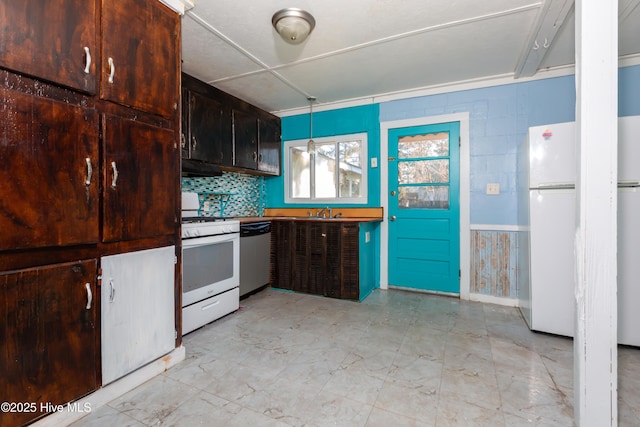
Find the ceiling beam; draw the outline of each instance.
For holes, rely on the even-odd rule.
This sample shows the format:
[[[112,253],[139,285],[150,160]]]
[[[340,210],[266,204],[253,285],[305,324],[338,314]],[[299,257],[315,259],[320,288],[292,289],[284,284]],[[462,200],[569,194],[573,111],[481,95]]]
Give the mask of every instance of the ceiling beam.
[[[574,4],[574,0],[546,0],[540,9],[538,16],[521,54],[518,62],[514,71],[514,77],[516,78],[532,76],[537,72],[547,52],[557,33]]]

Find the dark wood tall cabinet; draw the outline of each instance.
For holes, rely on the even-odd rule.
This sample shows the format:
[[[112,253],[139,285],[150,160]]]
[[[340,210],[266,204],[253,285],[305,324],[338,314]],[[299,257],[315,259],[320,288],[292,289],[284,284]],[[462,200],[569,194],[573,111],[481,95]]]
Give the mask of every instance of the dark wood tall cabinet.
[[[179,217],[180,167],[179,163],[180,47],[180,16],[156,0],[0,0],[0,100],[0,302],[0,401],[65,404],[101,387],[100,348],[100,263],[103,256],[174,246],[178,260],[180,252]],[[45,414],[39,411],[0,415],[0,427],[21,425]],[[179,296],[180,267],[172,264],[176,292]],[[180,306],[176,297],[176,329],[180,330]]]

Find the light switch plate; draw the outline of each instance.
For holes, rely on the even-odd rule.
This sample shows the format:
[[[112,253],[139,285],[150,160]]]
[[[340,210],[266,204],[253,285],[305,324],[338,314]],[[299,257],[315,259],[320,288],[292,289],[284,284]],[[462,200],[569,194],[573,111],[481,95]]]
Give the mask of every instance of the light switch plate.
[[[489,195],[499,195],[500,193],[500,184],[498,183],[487,183],[486,188],[486,194]]]
[[[371,168],[377,168],[378,166],[378,159],[376,157],[372,157],[370,161],[371,165]]]

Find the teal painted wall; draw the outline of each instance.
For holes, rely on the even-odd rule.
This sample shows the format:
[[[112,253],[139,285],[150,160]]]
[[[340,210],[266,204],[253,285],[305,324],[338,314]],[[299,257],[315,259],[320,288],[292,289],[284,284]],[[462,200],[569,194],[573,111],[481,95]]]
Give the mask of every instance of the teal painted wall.
[[[368,204],[350,204],[349,207],[380,207],[380,175],[379,168],[370,168],[370,159],[374,157],[379,158],[380,142],[379,104],[368,105],[313,113],[313,137],[317,138],[367,132],[368,146],[367,150],[369,159],[367,159],[368,175]],[[305,139],[309,139],[309,114],[293,116],[282,118],[282,137],[283,143],[287,141]],[[285,204],[284,199],[284,171],[282,176],[265,178],[266,188],[266,207],[272,208],[301,206],[297,204]],[[302,206],[320,206],[308,202]],[[284,170],[284,151],[281,158]],[[325,202],[322,206],[326,206]]]

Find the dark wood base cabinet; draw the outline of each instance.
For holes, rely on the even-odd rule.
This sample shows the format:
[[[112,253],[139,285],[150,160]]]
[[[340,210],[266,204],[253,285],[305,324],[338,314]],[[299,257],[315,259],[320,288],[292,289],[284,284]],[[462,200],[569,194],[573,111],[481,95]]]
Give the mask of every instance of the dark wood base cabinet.
[[[358,300],[360,296],[359,253],[359,224],[355,223],[316,221],[272,221],[271,279],[271,286],[278,288],[337,298]]]
[[[0,383],[0,400],[11,405],[0,413],[0,427],[17,426],[47,413],[46,404],[61,405],[98,389],[99,377],[96,368],[99,358],[97,324],[99,302],[96,275],[98,262],[95,259],[16,271],[0,274]]]

